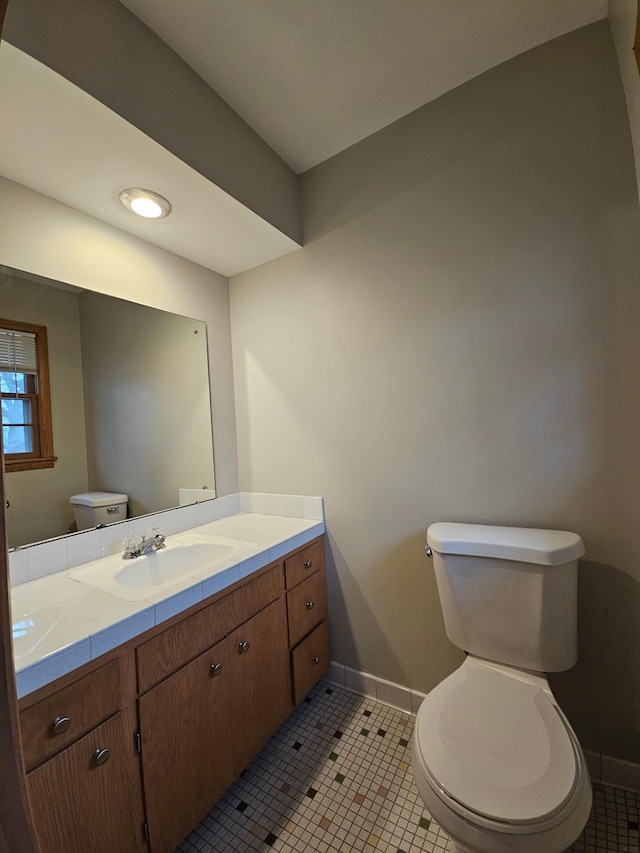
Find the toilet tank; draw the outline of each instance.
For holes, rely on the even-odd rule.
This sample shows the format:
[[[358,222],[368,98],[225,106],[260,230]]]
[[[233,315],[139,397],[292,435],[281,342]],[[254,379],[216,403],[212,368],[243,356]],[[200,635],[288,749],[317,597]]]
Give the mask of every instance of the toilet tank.
[[[127,519],[127,510],[128,496],[125,494],[105,492],[88,492],[70,496],[69,501],[73,507],[76,524],[79,531],[97,527],[99,525],[107,525]]]
[[[580,535],[564,531],[441,522],[428,527],[427,542],[432,552],[436,579],[447,635],[455,645],[478,657],[521,668],[544,672],[561,671],[571,668],[577,660],[577,564],[585,549]]]

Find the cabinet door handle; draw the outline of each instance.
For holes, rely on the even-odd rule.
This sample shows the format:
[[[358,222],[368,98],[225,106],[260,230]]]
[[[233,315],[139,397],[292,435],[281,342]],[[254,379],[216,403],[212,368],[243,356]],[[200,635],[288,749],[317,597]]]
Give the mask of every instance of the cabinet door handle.
[[[211,665],[210,670],[210,674],[215,677],[216,676],[220,675],[220,674],[222,670],[222,664],[220,663],[216,663]]]
[[[307,610],[311,610],[313,609],[315,605],[314,601],[311,600],[306,602],[306,608]]]
[[[307,569],[312,568],[312,564],[313,566],[312,560],[305,560],[303,563],[303,567]]]
[[[320,657],[318,656],[313,656],[312,659],[311,658],[313,664],[316,665],[320,662]]]
[[[101,766],[105,764],[108,760],[110,756],[110,750],[107,748],[98,748],[94,753],[94,761],[97,766]]]
[[[241,641],[238,648],[239,653],[244,653],[248,651],[249,649],[249,642],[247,641]]]
[[[61,734],[65,733],[68,729],[70,725],[71,721],[69,717],[63,716],[59,716],[54,719],[53,725],[53,730],[54,734]]]

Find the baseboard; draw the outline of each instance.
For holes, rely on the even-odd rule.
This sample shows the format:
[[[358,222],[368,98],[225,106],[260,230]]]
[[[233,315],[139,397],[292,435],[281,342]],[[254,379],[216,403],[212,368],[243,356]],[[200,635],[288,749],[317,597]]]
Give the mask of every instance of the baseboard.
[[[368,673],[350,668],[336,662],[331,661],[324,679],[353,692],[376,700],[410,714],[416,713],[426,694],[380,678]],[[584,753],[592,781],[611,786],[640,792],[640,764],[585,749]]]
[[[585,749],[584,752],[592,781],[619,788],[640,792],[640,764],[593,751]]]
[[[364,672],[350,668],[338,663],[331,661],[327,672],[324,676],[325,680],[329,681],[355,693],[369,697],[410,714],[415,714],[426,694],[411,689]]]

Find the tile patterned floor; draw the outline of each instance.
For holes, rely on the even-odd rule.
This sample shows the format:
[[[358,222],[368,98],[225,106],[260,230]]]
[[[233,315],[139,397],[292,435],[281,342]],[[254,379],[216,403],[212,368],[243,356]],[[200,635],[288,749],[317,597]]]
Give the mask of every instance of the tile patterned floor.
[[[410,741],[414,717],[326,682],[319,682],[204,820],[178,847],[176,853],[226,853],[230,851],[279,851],[286,853],[363,851],[367,853],[444,853],[450,849],[447,836],[426,811],[414,785],[410,761]],[[593,812],[583,834],[570,849],[576,853],[638,853],[638,810],[640,795],[595,784]]]
[[[592,812],[584,831],[571,849],[575,853],[640,853],[639,832],[640,793],[594,784]]]

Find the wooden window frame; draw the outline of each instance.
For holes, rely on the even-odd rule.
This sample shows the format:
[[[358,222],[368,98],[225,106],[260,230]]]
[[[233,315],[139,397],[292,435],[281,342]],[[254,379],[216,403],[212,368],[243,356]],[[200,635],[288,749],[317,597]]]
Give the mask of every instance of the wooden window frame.
[[[4,454],[4,469],[6,473],[20,471],[53,468],[57,458],[54,454],[52,428],[47,331],[46,327],[12,320],[0,319],[0,327],[13,330],[34,333],[36,342],[37,370],[37,404],[35,408],[34,429],[39,434],[34,436],[34,446],[38,455],[12,454]]]

